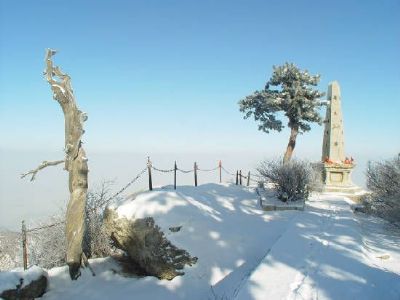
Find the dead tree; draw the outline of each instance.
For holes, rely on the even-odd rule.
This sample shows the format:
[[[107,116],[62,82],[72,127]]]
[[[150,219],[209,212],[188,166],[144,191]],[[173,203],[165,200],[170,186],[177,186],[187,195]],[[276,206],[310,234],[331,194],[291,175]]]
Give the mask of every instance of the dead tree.
[[[76,104],[69,76],[61,71],[59,67],[53,65],[52,56],[57,52],[48,48],[45,59],[46,67],[44,74],[46,79],[50,85],[53,93],[53,97],[60,105],[63,111],[65,119],[65,160],[53,162],[43,162],[39,167],[24,174],[22,176],[32,175],[31,180],[33,180],[38,171],[48,166],[56,165],[65,162],[65,170],[69,172],[69,183],[70,199],[67,207],[66,220],[66,238],[67,246],[66,261],[69,267],[71,279],[76,280],[80,275],[80,267],[83,259],[86,259],[82,249],[83,238],[85,230],[85,209],[87,196],[88,180],[88,168],[86,155],[82,145],[81,138],[84,132],[83,127],[83,122],[87,120],[86,114],[80,111]]]

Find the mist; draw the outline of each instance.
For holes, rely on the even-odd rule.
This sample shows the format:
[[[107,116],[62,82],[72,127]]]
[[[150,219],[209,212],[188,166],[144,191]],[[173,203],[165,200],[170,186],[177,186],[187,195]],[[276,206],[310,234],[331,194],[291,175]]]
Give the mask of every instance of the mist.
[[[38,173],[35,180],[31,182],[29,176],[21,180],[20,175],[36,167],[44,160],[57,160],[63,158],[63,151],[45,151],[1,150],[0,175],[0,229],[19,230],[21,225],[21,221],[25,220],[29,226],[34,226],[37,222],[44,221],[53,215],[62,213],[66,206],[69,198],[68,183],[68,173],[63,170],[63,165],[46,168]],[[149,155],[154,166],[161,169],[172,169],[176,160],[179,168],[186,170],[192,169],[195,161],[200,169],[210,169],[216,167],[220,159],[225,169],[233,173],[240,168],[245,176],[249,170],[254,174],[258,163],[264,159],[277,158],[271,149],[262,152],[250,151],[203,153],[190,152],[184,153],[140,153],[118,152],[104,152],[88,151],[89,165],[89,189],[96,189],[102,181],[112,181],[112,193],[116,192],[125,185],[146,167],[147,158]],[[352,177],[354,183],[365,188],[365,172],[367,160],[373,158],[361,157],[358,161]],[[153,187],[159,187],[173,184],[173,173],[162,173],[153,171]],[[145,172],[141,177],[124,192],[123,196],[148,189],[148,176]],[[198,184],[220,181],[218,171],[207,172],[198,171]],[[194,185],[193,173],[185,174],[178,172],[177,177],[177,185]],[[318,158],[317,153],[306,153],[299,147],[298,157],[314,161]],[[223,172],[222,177],[223,182],[235,181],[233,177]]]

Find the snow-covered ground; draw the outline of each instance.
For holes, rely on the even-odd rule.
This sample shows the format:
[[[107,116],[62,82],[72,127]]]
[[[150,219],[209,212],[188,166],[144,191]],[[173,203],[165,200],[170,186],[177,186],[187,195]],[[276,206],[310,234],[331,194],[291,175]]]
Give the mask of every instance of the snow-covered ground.
[[[114,273],[119,268],[111,258],[92,260],[92,266],[97,275],[93,278],[87,269],[77,281],[70,281],[66,266],[49,270],[49,289],[43,299],[219,299],[400,299],[400,236],[397,230],[390,229],[386,223],[374,218],[353,214],[348,203],[343,198],[332,196],[313,196],[307,204],[304,211],[263,211],[259,206],[259,199],[254,188],[223,184],[206,184],[196,187],[184,186],[175,191],[169,187],[163,188],[133,196],[118,208],[118,213],[122,216],[139,218],[151,215],[173,243],[199,258],[194,266],[185,268],[185,275],[177,277],[171,281],[161,281],[153,277],[139,278],[126,278]],[[168,227],[183,226],[179,232],[171,232]]]
[[[400,299],[400,235],[393,236],[394,227],[390,232],[388,225],[378,219],[359,215],[354,215],[349,205],[343,198],[335,196],[315,197],[309,201],[305,213],[299,213],[283,235],[273,246],[249,277],[244,286],[239,292],[236,299]]]
[[[42,269],[36,266],[32,266],[32,267],[25,271],[21,268],[8,272],[0,272],[0,295],[3,291],[15,289],[17,285],[21,285],[20,289],[28,285],[33,281],[37,280],[42,276],[46,276],[46,272]],[[21,281],[22,278],[22,283]]]

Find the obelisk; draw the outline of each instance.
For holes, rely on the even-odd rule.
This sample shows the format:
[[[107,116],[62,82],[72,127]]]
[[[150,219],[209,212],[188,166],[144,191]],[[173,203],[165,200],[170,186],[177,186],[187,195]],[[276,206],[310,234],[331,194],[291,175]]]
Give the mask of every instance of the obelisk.
[[[326,112],[325,126],[322,150],[323,174],[323,184],[322,191],[327,192],[336,192],[348,194],[354,194],[362,190],[351,182],[351,172],[355,165],[352,158],[347,158],[345,155],[343,117],[341,107],[341,97],[340,88],[338,82],[334,81],[329,84],[327,96],[328,104]]]
[[[328,96],[329,105],[327,106],[325,124],[325,129],[323,142],[322,161],[328,158],[333,162],[340,163],[345,161],[344,138],[343,129],[343,123],[341,107],[340,88],[338,82],[334,81],[329,84],[328,89],[327,98]]]

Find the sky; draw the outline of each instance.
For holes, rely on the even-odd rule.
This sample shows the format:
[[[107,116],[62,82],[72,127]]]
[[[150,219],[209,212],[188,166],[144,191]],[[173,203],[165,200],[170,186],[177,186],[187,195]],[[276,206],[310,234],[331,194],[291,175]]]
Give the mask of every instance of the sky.
[[[357,181],[361,183],[367,160],[389,158],[400,152],[399,124],[400,99],[400,1],[275,1],[197,1],[155,0],[137,1],[69,0],[8,1],[0,0],[0,177],[0,202],[23,200],[13,199],[12,189],[28,189],[18,178],[18,174],[37,165],[42,159],[62,159],[64,143],[64,118],[58,103],[53,100],[48,83],[43,78],[45,48],[51,48],[59,51],[54,58],[55,64],[70,75],[77,103],[80,109],[88,114],[83,140],[89,158],[104,155],[100,161],[92,160],[91,176],[97,179],[117,174],[112,162],[119,157],[119,164],[141,166],[148,155],[167,161],[183,157],[187,163],[204,158],[204,167],[212,166],[217,159],[225,159],[234,168],[253,168],[261,159],[282,156],[288,142],[289,130],[268,134],[258,131],[254,119],[244,120],[237,103],[240,99],[263,87],[271,75],[272,66],[292,62],[314,74],[321,74],[320,90],[326,91],[329,82],[337,80],[341,86],[346,154],[354,157],[359,164]],[[314,124],[311,131],[298,137],[295,156],[317,162],[321,156],[323,128]],[[127,161],[130,155],[144,158],[139,161]],[[105,173],[95,174],[100,168]]]

